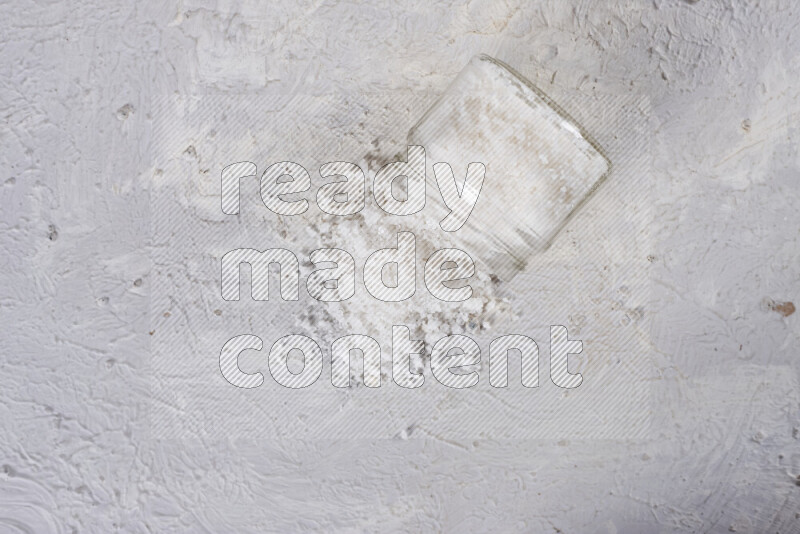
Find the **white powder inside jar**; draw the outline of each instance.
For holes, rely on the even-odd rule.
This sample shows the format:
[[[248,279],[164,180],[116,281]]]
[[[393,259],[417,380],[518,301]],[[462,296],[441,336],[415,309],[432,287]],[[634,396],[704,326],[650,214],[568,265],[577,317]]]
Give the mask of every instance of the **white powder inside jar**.
[[[453,171],[462,177],[468,162],[482,162],[486,167],[486,176],[479,200],[466,225],[456,232],[456,241],[480,258],[486,266],[504,280],[508,280],[523,269],[529,256],[546,248],[574,210],[588,195],[610,169],[610,164],[590,137],[546,96],[509,67],[488,56],[481,55],[473,58],[438,101],[410,132],[410,142],[425,146],[432,161],[459,162],[462,167]],[[435,187],[428,187],[430,209],[442,216],[447,211]],[[434,177],[428,176],[429,184],[435,185]]]

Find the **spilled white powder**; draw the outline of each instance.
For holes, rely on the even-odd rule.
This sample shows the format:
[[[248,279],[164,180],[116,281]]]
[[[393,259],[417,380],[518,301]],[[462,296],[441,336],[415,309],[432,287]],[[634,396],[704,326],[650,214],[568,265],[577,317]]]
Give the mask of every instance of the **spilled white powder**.
[[[445,302],[433,297],[426,287],[424,277],[424,262],[438,249],[459,247],[453,236],[439,228],[439,221],[428,207],[419,213],[402,217],[388,216],[373,203],[368,202],[366,208],[357,214],[344,217],[332,216],[318,211],[305,215],[307,236],[317,248],[341,248],[351,253],[356,262],[356,291],[353,297],[342,303],[329,303],[309,301],[307,309],[297,317],[297,325],[300,329],[320,338],[327,338],[333,331],[338,336],[353,333],[368,335],[381,342],[386,354],[390,354],[391,325],[407,325],[413,338],[424,340],[427,355],[431,346],[442,336],[452,334],[468,334],[489,330],[502,318],[512,316],[508,297],[502,296],[499,290],[500,283],[491,272],[480,264],[476,264],[475,273],[467,282],[472,289],[472,297],[462,302]],[[382,302],[368,293],[363,284],[363,268],[365,259],[375,250],[397,246],[397,232],[413,232],[416,237],[416,290],[412,298],[398,302]],[[374,175],[368,160],[363,159],[356,163],[368,174],[368,183]],[[389,286],[396,282],[396,269],[388,269],[383,278]],[[424,361],[417,359],[415,366],[421,373]],[[387,357],[383,363],[388,366]]]

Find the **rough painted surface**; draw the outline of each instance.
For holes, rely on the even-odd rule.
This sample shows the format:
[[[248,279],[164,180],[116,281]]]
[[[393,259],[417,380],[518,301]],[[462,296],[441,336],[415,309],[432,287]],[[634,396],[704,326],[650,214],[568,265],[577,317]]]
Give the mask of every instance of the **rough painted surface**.
[[[0,6],[2,127],[0,323],[2,327],[0,390],[0,526],[10,532],[432,531],[629,532],[800,532],[799,314],[793,312],[800,298],[798,117],[800,113],[798,10],[794,2],[576,1],[379,4],[288,2],[266,8],[254,2],[194,1],[141,4],[79,1],[56,3],[15,2]],[[268,85],[286,91],[440,91],[472,56],[481,51],[502,59],[532,78],[571,88],[648,94],[653,107],[654,164],[657,193],[653,251],[655,298],[645,311],[653,317],[658,376],[653,385],[655,436],[647,442],[445,442],[432,439],[335,443],[158,442],[148,439],[148,258],[151,98],[176,92],[241,92]]]

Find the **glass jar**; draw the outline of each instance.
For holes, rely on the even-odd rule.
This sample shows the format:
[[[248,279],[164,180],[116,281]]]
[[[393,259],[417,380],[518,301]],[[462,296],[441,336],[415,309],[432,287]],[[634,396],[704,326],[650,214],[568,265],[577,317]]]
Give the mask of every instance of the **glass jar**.
[[[450,212],[444,202],[435,173],[430,171],[434,163],[445,162],[450,165],[460,194],[478,194],[477,202],[466,223],[452,233],[455,242],[501,280],[507,281],[523,269],[531,255],[546,249],[573,212],[594,190],[610,170],[611,164],[588,134],[547,96],[510,67],[486,55],[480,55],[473,58],[436,102],[409,132],[409,145],[422,145],[426,150],[427,177],[425,210],[431,210],[440,221]],[[463,191],[468,163],[482,163],[485,167],[485,177],[480,191]]]

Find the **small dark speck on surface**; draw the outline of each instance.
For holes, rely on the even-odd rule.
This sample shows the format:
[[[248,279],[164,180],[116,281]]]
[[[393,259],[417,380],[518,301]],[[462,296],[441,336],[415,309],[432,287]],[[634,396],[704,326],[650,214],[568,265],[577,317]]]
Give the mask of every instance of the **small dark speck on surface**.
[[[141,287],[143,282],[141,278],[137,278],[133,283],[133,285],[136,287]]]
[[[750,132],[752,124],[750,119],[744,119],[741,124],[741,128],[746,132]]]
[[[777,302],[771,301],[767,304],[770,310],[775,311],[779,313],[785,317],[792,315],[796,310],[795,305],[791,302]]]
[[[54,242],[57,238],[58,240],[58,235],[59,235],[56,227],[53,223],[48,226],[48,239]]]
[[[124,120],[128,118],[132,114],[136,111],[132,104],[128,103],[121,107],[117,110],[116,115],[119,120]]]
[[[384,165],[389,162],[389,159],[384,156],[379,150],[375,149],[368,152],[364,156],[364,160],[366,163],[368,171],[374,171],[380,169]]]

